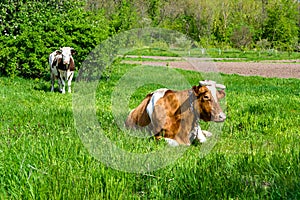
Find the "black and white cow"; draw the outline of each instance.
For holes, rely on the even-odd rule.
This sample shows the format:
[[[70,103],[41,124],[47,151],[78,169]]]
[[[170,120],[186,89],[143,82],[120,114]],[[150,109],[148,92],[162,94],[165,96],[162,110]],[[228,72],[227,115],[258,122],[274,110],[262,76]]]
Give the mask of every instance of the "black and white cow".
[[[60,92],[65,93],[65,81],[67,81],[68,85],[68,92],[71,93],[71,84],[73,76],[74,76],[75,66],[74,60],[72,56],[73,55],[75,54],[75,50],[73,48],[69,47],[64,47],[59,49],[61,50],[57,50],[53,52],[49,55],[49,61],[51,77],[51,91],[54,91],[54,87],[55,79],[58,79],[58,83]]]

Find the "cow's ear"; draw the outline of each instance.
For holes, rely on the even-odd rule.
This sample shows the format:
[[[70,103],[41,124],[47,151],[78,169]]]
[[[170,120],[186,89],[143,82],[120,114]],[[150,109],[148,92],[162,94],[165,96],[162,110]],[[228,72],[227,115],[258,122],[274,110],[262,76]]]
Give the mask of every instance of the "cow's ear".
[[[208,88],[207,90],[207,87],[203,86],[198,85],[200,86],[193,86],[193,88],[194,92],[197,97],[206,92],[207,92]]]
[[[56,50],[56,54],[61,54],[63,52],[60,50]]]
[[[199,86],[193,86],[192,88],[194,92],[195,96],[198,96],[199,90]]]
[[[218,90],[217,93],[217,98],[220,99],[224,98],[226,95],[225,91],[223,90]]]
[[[76,54],[76,52],[72,47],[71,49],[71,53],[72,55]]]

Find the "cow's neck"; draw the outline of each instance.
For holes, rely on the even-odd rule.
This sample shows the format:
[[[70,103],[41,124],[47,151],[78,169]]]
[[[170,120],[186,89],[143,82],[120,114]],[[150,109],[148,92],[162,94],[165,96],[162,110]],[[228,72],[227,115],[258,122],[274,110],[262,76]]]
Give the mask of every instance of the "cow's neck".
[[[194,103],[197,98],[194,94],[193,90],[189,90],[188,93],[188,97],[189,107],[193,115],[194,115],[193,120],[193,124],[197,123],[200,118],[199,117],[199,112],[198,114],[194,106]]]

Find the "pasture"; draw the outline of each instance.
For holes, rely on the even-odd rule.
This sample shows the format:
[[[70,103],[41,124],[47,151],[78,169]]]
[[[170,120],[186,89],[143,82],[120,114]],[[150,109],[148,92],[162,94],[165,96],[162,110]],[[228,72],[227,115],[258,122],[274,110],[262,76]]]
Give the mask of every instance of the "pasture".
[[[183,156],[169,165],[159,170],[145,173],[129,173],[112,169],[91,156],[80,140],[75,127],[72,106],[72,94],[50,93],[50,82],[43,80],[28,80],[20,78],[0,78],[0,199],[300,199],[300,193],[300,79],[288,79],[253,77],[221,74],[227,88],[226,105],[227,120],[224,124],[222,133],[213,149],[204,157],[200,157],[200,149],[202,144],[195,143],[184,152]],[[148,139],[140,139],[123,133],[116,124],[112,114],[111,105],[111,95],[120,78],[129,70],[133,69],[135,65],[116,63],[106,77],[100,80],[96,95],[97,117],[108,138],[116,143],[119,147],[132,152],[146,152],[158,150],[165,146],[165,142]],[[143,99],[146,94],[160,86],[153,84],[138,89],[130,100],[130,107],[134,107]],[[186,78],[191,85],[197,84],[201,76],[198,72],[175,69]],[[208,125],[203,123],[204,127]]]

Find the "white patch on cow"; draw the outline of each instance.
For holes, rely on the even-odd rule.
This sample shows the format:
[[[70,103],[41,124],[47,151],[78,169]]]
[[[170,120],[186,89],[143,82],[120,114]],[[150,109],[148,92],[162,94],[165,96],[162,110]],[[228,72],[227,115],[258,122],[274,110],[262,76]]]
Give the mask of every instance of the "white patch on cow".
[[[217,101],[218,103],[217,94],[217,88],[224,90],[226,87],[224,85],[220,84],[218,84],[214,81],[208,80],[204,80],[206,81],[201,81],[199,82],[201,86],[206,86],[211,92],[216,102]]]
[[[53,63],[56,58],[57,58],[56,51],[55,51],[49,55],[49,62],[50,68],[52,73],[56,76],[58,75],[58,71],[57,71],[56,67],[54,67],[52,68]]]
[[[215,101],[218,102],[217,95],[217,90],[215,86],[206,86],[210,91]]]
[[[212,135],[212,133],[208,131],[202,130],[203,135],[206,137],[211,137]]]
[[[205,140],[207,140],[202,131],[200,128],[200,125],[199,128],[197,131],[197,139],[198,139],[200,143],[203,143],[207,141]]]
[[[52,52],[49,56],[50,74],[51,72],[51,90],[53,93],[54,89],[54,85],[55,77],[59,76],[58,75],[58,71],[56,67],[52,67],[54,60],[57,59],[58,56],[56,51]],[[61,84],[60,79],[59,81],[58,79],[59,83],[58,83],[60,87]]]
[[[64,47],[59,49],[62,51],[63,64],[69,64],[70,62],[71,56],[72,58],[71,49],[73,48],[69,47]]]
[[[174,147],[179,146],[179,144],[176,140],[168,138],[164,138],[164,139],[168,144],[169,145]]]
[[[203,143],[207,141],[205,140],[207,140],[202,131],[200,125],[196,125],[198,126],[195,126],[193,130],[191,131],[189,135],[190,141],[191,142],[196,138],[198,139],[200,143]]]
[[[153,92],[153,94],[148,104],[146,109],[149,117],[150,117],[151,122],[153,121],[152,118],[152,113],[153,115],[155,105],[157,101],[165,95],[165,92],[169,89],[163,88],[161,89],[159,89]]]

